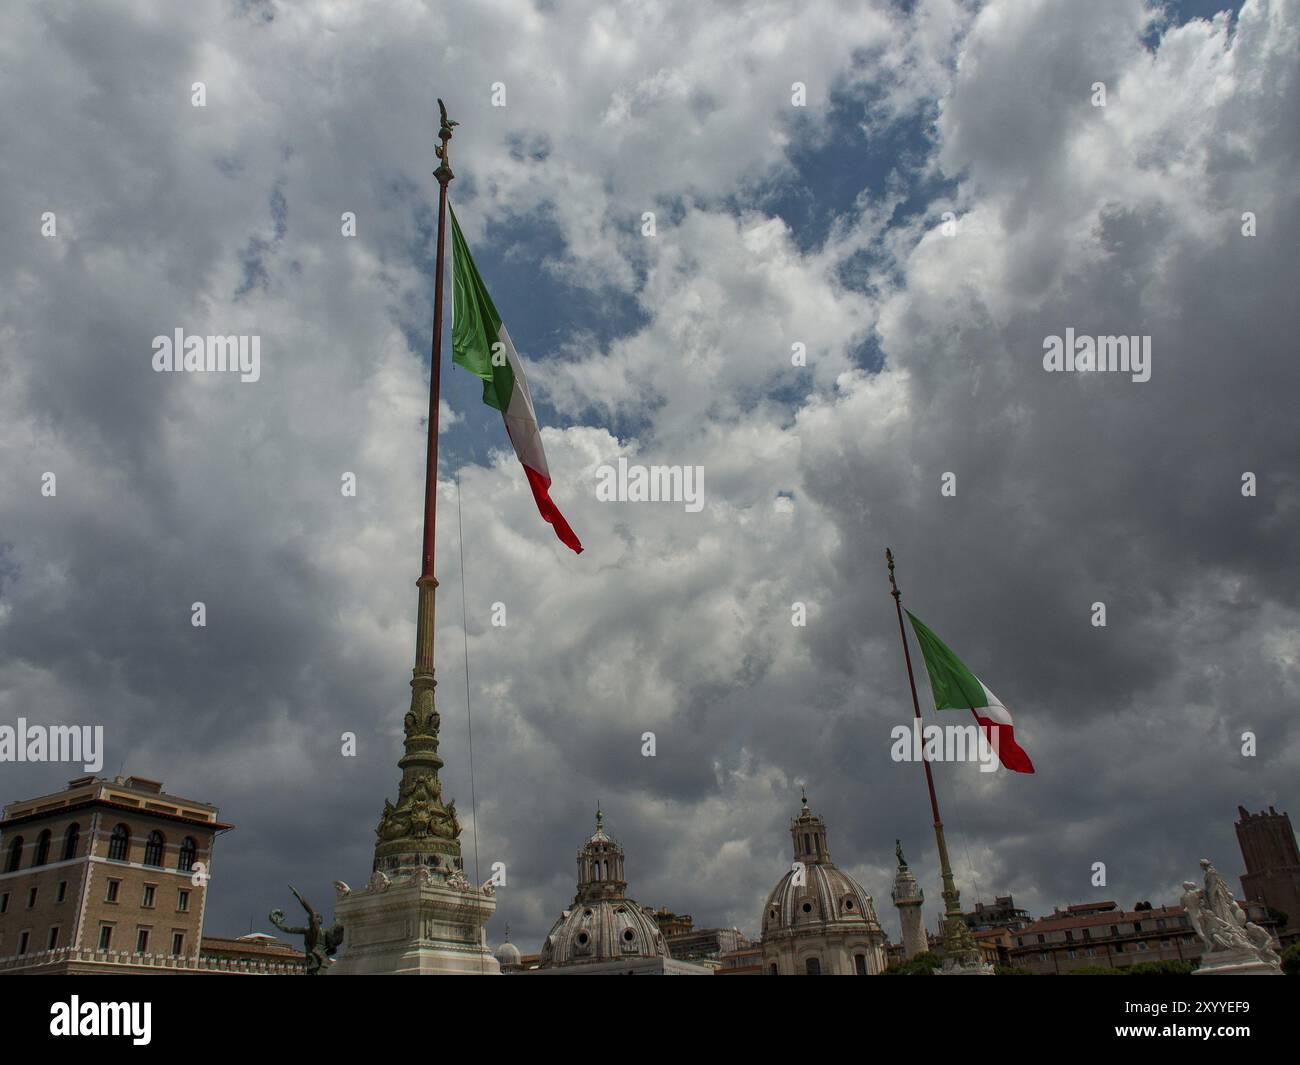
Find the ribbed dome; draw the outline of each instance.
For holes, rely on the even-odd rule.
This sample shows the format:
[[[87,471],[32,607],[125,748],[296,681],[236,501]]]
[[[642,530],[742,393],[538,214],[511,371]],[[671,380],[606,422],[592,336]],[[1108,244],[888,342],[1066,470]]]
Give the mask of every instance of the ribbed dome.
[[[831,862],[827,845],[824,820],[810,812],[805,795],[799,818],[791,820],[791,832],[798,868],[792,868],[785,873],[769,895],[763,912],[762,925],[764,937],[776,932],[817,928],[847,930],[855,927],[879,932],[879,925],[872,898],[858,882]]]
[[[838,926],[862,926],[874,930],[879,927],[871,896],[850,876],[831,864],[809,864],[804,867],[804,885],[795,886],[796,874],[794,870],[787,871],[770,894],[764,909],[763,926],[764,935],[781,930],[828,924]]]
[[[669,956],[664,938],[652,915],[626,896],[627,885],[624,876],[624,853],[620,845],[605,832],[602,813],[598,809],[596,830],[577,855],[578,890],[571,908],[564,911],[551,930],[542,947],[539,968],[646,957]]]
[[[576,903],[573,909],[565,911],[550,931],[542,948],[540,966],[547,967],[644,957],[667,956],[666,943],[653,917],[634,901],[627,899],[598,899],[585,903]]]

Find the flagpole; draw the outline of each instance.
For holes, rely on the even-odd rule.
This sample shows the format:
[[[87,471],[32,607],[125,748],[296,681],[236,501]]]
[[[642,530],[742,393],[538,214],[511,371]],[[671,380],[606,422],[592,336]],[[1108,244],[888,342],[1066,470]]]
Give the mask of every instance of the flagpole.
[[[404,753],[398,764],[402,774],[397,805],[387,803],[378,831],[375,869],[393,872],[414,862],[442,869],[460,868],[459,826],[452,804],[443,804],[438,773],[445,763],[438,753],[441,717],[435,706],[436,680],[434,662],[435,594],[438,584],[434,571],[434,544],[437,489],[444,251],[443,241],[448,182],[453,178],[446,149],[456,122],[449,120],[443,102],[439,100],[441,145],[434,149],[441,165],[433,172],[440,185],[434,300],[434,320],[431,349],[431,377],[427,435],[425,503],[421,571],[417,581],[418,595],[415,660],[410,685],[412,692],[410,708],[404,719]],[[413,816],[417,813],[421,823],[435,827],[417,832]]]
[[[978,949],[962,916],[959,893],[952,872],[930,762],[925,753],[925,743],[921,741],[921,759],[924,769],[932,812],[934,828],[941,867],[942,894],[945,904],[944,929],[944,947],[946,956],[960,966],[969,967],[979,964]],[[918,738],[921,739],[922,719],[901,606],[901,593],[897,586],[894,573],[895,565],[892,552],[888,547],[885,553],[892,596],[895,601],[898,622],[910,687]]]
[[[449,119],[443,101],[439,99],[441,144],[434,149],[441,165],[432,173],[439,184],[439,196],[432,341],[431,346],[431,373],[426,461],[426,475],[421,574],[417,583],[419,594],[415,675],[432,677],[434,670],[434,592],[438,585],[435,574],[435,546],[442,331],[443,319],[443,288],[445,253],[444,232],[449,181],[454,177],[449,161],[448,144],[458,123]]]

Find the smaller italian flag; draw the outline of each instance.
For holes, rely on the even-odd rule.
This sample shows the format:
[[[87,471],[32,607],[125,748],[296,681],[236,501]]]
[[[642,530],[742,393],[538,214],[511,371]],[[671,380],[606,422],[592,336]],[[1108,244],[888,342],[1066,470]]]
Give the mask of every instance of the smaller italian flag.
[[[928,627],[908,611],[908,615],[924,658],[937,710],[957,710],[969,708],[985,732],[986,739],[997,752],[1003,766],[1016,772],[1035,773],[1034,767],[1028,755],[1015,741],[1012,717],[997,698]]]
[[[553,526],[560,541],[579,554],[583,546],[550,497],[549,490],[552,483],[522,362],[472,259],[451,206],[453,257],[453,307],[452,326],[453,362],[484,380],[483,401],[502,413],[509,438],[524,469],[540,515]]]

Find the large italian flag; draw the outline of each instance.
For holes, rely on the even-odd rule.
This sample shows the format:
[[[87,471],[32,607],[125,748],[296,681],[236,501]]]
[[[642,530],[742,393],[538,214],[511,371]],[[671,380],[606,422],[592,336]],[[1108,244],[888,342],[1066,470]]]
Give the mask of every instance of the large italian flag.
[[[453,311],[452,324],[453,362],[483,379],[483,401],[502,413],[510,440],[524,469],[541,516],[553,526],[560,540],[578,554],[584,548],[550,497],[551,481],[534,408],[520,357],[471,257],[454,212],[450,210],[453,242]]]
[[[928,627],[908,611],[908,615],[921,648],[931,685],[937,710],[960,710],[969,708],[985,731],[986,738],[998,753],[1001,762],[1006,768],[1023,773],[1035,773],[1034,767],[1028,755],[1015,741],[1012,717],[997,698]]]

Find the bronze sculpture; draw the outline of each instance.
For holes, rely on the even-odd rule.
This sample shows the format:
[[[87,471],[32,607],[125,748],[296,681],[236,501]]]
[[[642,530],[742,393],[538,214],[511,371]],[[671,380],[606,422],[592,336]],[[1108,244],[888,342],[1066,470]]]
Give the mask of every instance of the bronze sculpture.
[[[268,919],[276,928],[290,935],[302,935],[304,939],[304,951],[306,958],[306,975],[317,975],[332,962],[333,956],[343,941],[344,927],[336,921],[330,929],[323,929],[322,916],[289,884],[289,889],[308,914],[308,924],[304,927],[291,927],[284,924],[285,912],[279,909],[271,911]]]

